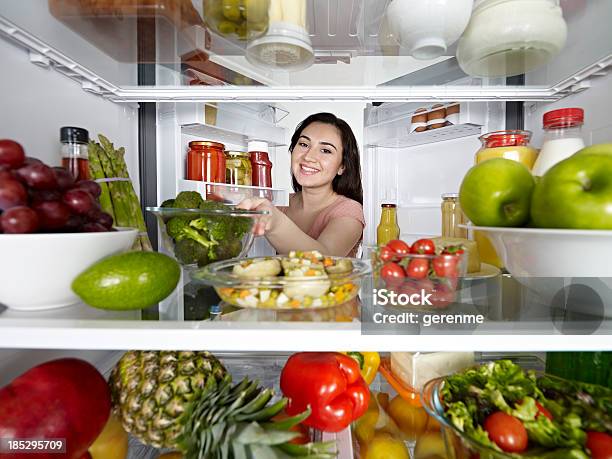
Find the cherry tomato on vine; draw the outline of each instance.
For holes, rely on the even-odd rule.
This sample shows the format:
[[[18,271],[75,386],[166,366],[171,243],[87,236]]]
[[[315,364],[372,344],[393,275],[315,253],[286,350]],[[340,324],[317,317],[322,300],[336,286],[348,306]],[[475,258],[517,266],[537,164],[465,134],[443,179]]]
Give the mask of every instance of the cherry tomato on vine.
[[[385,246],[384,246],[380,248],[379,257],[381,261],[386,263],[387,262],[393,261],[395,258],[395,254],[389,247]]]
[[[421,258],[415,258],[411,260],[406,268],[406,275],[413,279],[423,279],[427,277],[429,269],[429,260]]]
[[[396,254],[400,256],[404,256],[410,253],[410,247],[408,244],[403,241],[399,240],[393,240],[389,242],[388,242],[386,246],[386,247],[390,249]]]
[[[435,253],[435,246],[433,241],[429,239],[420,239],[413,243],[411,249],[411,253],[420,254],[426,254],[430,255]]]
[[[449,255],[440,255],[434,259],[432,263],[435,274],[439,277],[450,278],[454,278],[458,276],[458,264],[459,260],[457,256]]]
[[[390,262],[386,264],[381,268],[380,274],[382,278],[386,282],[397,282],[399,279],[400,283],[405,277],[404,271],[401,266],[394,262]]]

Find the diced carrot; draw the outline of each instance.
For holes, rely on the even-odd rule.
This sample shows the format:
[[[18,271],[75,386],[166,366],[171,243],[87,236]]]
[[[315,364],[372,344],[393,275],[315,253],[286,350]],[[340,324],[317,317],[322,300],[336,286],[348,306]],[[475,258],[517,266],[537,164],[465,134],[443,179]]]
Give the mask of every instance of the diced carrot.
[[[245,298],[249,296],[250,294],[250,292],[248,290],[244,289],[240,291],[239,296],[241,298]]]

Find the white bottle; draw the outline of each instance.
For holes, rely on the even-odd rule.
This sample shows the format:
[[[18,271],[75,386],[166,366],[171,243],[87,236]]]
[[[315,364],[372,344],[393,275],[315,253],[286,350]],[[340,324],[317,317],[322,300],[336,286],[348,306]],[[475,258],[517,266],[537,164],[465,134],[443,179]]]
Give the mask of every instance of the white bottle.
[[[552,167],[559,162],[569,157],[586,146],[585,145],[581,131],[584,120],[584,111],[580,108],[564,108],[545,113],[543,117],[544,130],[545,132],[543,144],[537,159],[532,170],[533,175],[538,176],[542,176]]]

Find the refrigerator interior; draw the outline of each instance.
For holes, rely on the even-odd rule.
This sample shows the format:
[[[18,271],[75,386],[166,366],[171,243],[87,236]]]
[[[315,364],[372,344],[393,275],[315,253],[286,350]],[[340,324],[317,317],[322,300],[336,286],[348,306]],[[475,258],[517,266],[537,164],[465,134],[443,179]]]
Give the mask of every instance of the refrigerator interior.
[[[1,349],[0,354],[0,388],[9,383],[15,378],[34,366],[57,359],[74,358],[90,362],[106,379],[125,351],[99,351],[73,350],[67,351],[47,350]],[[245,378],[258,381],[259,385],[274,389],[274,401],[282,396],[279,380],[281,372],[291,353],[281,351],[256,353],[247,351],[237,352],[218,351],[213,353],[227,369],[236,384]],[[544,371],[546,363],[546,352],[475,352],[463,356],[466,360],[482,363],[505,359],[512,360],[526,370]],[[337,433],[328,433],[311,431],[312,438],[318,441],[335,441],[338,459],[351,459],[360,457],[359,445],[355,431],[358,425],[354,425]],[[413,419],[412,423],[401,426],[406,437],[402,440],[413,458],[421,436],[428,436],[429,428],[425,429],[417,419],[429,419],[423,408],[419,407],[406,412],[407,419]],[[166,450],[145,445],[134,436],[130,435],[128,459],[153,459]],[[379,372],[369,387],[373,394],[380,393],[387,394],[391,400],[401,397],[391,381]],[[389,353],[381,353],[381,360],[388,363]],[[384,430],[382,419],[380,428]],[[453,355],[456,359],[462,356]],[[393,417],[398,412],[394,410]],[[441,436],[440,441],[444,444]]]

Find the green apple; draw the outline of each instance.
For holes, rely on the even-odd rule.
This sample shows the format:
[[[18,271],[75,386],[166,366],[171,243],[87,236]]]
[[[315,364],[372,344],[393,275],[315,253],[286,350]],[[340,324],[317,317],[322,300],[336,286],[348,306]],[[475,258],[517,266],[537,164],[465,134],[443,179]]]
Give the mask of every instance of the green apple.
[[[612,229],[612,154],[586,154],[582,153],[574,155],[567,159],[558,163],[545,173],[535,189],[532,201],[531,213],[535,226],[543,228],[602,229]]]
[[[580,150],[575,154],[601,154],[612,155],[612,143],[605,144],[598,144],[587,147]]]
[[[464,178],[460,188],[460,204],[464,212],[474,225],[481,226],[512,227],[525,225],[528,221],[531,197],[535,184],[534,178],[528,169],[521,163],[511,160],[500,158],[487,160],[471,168]]]

